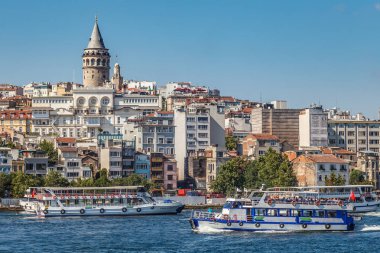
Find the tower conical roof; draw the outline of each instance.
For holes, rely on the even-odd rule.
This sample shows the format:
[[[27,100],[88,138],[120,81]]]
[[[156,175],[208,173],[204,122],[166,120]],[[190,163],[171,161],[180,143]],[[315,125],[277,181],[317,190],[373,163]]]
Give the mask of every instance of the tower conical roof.
[[[98,25],[97,18],[96,19],[91,36],[89,40],[89,42],[87,48],[105,48],[105,47],[102,36],[101,35]]]

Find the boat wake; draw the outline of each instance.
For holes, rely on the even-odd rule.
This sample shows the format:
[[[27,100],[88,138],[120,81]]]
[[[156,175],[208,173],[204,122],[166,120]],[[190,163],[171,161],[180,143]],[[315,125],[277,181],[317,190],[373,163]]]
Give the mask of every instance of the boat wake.
[[[380,212],[371,212],[363,214],[365,216],[380,217]]]
[[[361,227],[359,231],[362,232],[369,232],[380,231],[380,225],[363,225],[365,226]]]

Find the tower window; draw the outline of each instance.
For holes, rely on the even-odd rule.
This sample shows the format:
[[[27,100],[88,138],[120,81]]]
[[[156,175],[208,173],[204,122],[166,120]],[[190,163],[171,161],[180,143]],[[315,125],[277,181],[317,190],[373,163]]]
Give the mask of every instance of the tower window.
[[[91,66],[94,66],[95,64],[95,59],[91,59]]]
[[[100,66],[101,64],[101,60],[99,59],[97,59],[97,66]]]

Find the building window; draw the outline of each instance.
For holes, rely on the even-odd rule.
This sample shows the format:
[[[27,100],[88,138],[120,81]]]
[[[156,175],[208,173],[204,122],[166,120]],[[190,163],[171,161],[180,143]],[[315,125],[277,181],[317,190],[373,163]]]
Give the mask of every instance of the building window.
[[[167,175],[167,179],[169,180],[173,180],[173,175]]]

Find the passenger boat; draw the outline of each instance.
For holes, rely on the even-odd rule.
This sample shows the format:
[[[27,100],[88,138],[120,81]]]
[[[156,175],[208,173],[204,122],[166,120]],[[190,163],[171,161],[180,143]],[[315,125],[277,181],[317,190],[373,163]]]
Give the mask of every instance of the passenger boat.
[[[265,230],[276,231],[349,231],[355,229],[354,220],[348,212],[353,210],[351,205],[345,205],[342,200],[323,199],[319,199],[316,193],[311,192],[293,191],[295,192],[287,191],[282,192],[264,191],[253,191],[248,198],[228,198],[223,208],[221,213],[213,212],[193,211],[191,215],[190,222],[192,229],[196,231],[225,230],[248,231],[261,231]],[[277,194],[278,198],[273,198],[273,194]]]
[[[121,215],[125,216],[132,215],[174,214],[180,213],[185,206],[181,203],[169,200],[160,201],[156,201],[145,191],[144,187],[138,186],[123,186],[119,187],[84,187],[66,188],[50,187],[30,188],[29,193],[38,200],[30,203],[30,205],[35,206],[34,210],[37,215],[41,217],[58,216],[94,216]]]
[[[346,185],[342,186],[322,186],[300,187],[282,187],[268,188],[268,191],[272,191],[276,192],[281,191],[298,191],[307,193],[312,192],[317,193],[317,197],[320,199],[334,199],[343,201],[344,203],[352,206],[352,210],[351,213],[360,213],[371,212],[376,211],[380,204],[380,199],[374,191],[372,185]]]

